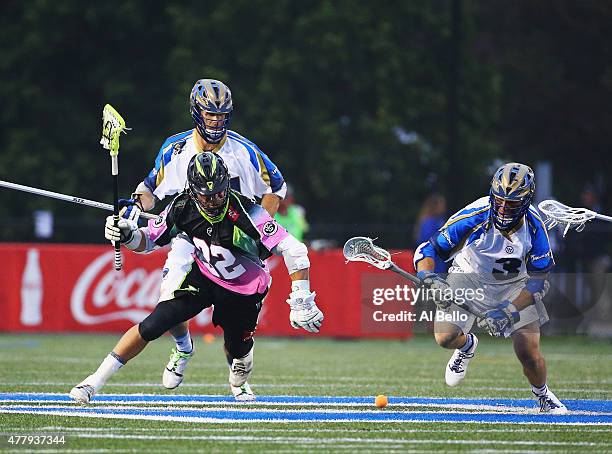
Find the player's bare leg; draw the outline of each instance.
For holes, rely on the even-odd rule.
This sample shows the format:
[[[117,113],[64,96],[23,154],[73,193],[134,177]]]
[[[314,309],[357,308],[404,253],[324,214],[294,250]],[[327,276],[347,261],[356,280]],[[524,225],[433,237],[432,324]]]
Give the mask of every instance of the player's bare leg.
[[[534,322],[516,330],[512,335],[513,346],[516,355],[523,367],[523,372],[532,386],[532,391],[538,400],[541,412],[548,412],[558,414],[566,413],[567,409],[547,386],[547,373],[545,360],[540,350],[540,331],[538,322]]]
[[[69,396],[80,403],[89,403],[94,394],[98,392],[104,385],[109,378],[130,360],[139,354],[146,346],[148,342],[143,339],[139,331],[139,325],[135,325],[124,334],[110,353],[106,357],[95,372],[72,389]]]
[[[445,381],[450,386],[456,386],[464,379],[469,362],[473,357],[478,344],[478,338],[472,333],[465,334],[459,327],[451,323],[445,322],[434,322],[434,336],[436,341],[441,347],[455,350],[447,364],[445,371]]]

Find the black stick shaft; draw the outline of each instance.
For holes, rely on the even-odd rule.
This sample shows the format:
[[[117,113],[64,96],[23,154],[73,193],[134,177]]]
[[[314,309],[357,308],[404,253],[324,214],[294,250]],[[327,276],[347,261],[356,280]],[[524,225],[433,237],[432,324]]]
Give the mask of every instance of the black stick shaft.
[[[114,224],[117,228],[119,220],[119,205],[118,201],[119,197],[118,188],[118,175],[114,173],[113,178],[113,214]],[[120,246],[120,242],[114,242],[115,256],[115,270],[118,271],[122,269],[122,262]]]
[[[402,276],[412,282],[418,285],[421,285],[421,280],[417,277],[400,268],[396,265],[393,262],[388,269]],[[479,318],[482,318],[482,314],[474,310],[465,304],[459,304],[455,302],[457,306],[462,308],[473,315]]]

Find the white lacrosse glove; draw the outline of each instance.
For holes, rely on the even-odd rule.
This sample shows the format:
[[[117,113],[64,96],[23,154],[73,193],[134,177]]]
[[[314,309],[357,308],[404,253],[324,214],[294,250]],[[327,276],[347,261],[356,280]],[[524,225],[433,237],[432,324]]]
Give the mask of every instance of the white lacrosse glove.
[[[417,273],[417,276],[420,280],[423,287],[432,290],[433,301],[438,309],[445,310],[449,308],[453,302],[451,298],[444,298],[447,293],[446,291],[451,288],[447,282],[436,273],[430,271],[422,270]]]
[[[292,291],[286,301],[290,306],[290,323],[293,328],[297,329],[302,328],[308,332],[318,333],[324,317],[320,309],[316,306],[315,299],[316,293],[303,288]]]
[[[133,239],[135,232],[139,230],[136,222],[125,219],[120,219],[117,226],[115,226],[113,216],[109,216],[106,218],[105,231],[105,237],[112,242],[129,243]]]

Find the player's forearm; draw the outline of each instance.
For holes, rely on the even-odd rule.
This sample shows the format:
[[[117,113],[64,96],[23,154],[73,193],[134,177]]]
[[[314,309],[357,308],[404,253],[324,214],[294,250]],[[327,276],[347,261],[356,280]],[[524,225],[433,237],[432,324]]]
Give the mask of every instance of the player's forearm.
[[[433,271],[435,267],[435,262],[433,258],[429,257],[426,257],[422,259],[417,263],[416,272],[423,271]]]
[[[142,211],[149,211],[154,208],[155,204],[155,197],[144,184],[145,183],[140,183],[133,193],[132,198],[140,203]]]
[[[519,312],[524,309],[533,303],[533,298],[532,293],[525,289],[523,289],[517,297],[517,298],[512,301],[512,303]]]
[[[272,217],[274,217],[279,207],[280,201],[280,197],[275,194],[264,194],[262,198],[261,205],[270,215]]]
[[[307,269],[302,269],[290,274],[290,278],[292,281],[303,280],[309,280],[309,268],[305,268]]]

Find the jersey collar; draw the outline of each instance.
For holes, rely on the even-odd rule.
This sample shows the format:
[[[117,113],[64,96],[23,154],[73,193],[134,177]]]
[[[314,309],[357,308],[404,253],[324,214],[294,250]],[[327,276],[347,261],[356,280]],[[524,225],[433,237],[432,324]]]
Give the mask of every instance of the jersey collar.
[[[199,154],[204,151],[202,144],[204,140],[197,132],[197,129],[193,128],[193,136],[196,150]],[[207,150],[214,153],[218,153],[225,143],[227,139],[227,131],[221,141],[213,149]]]

